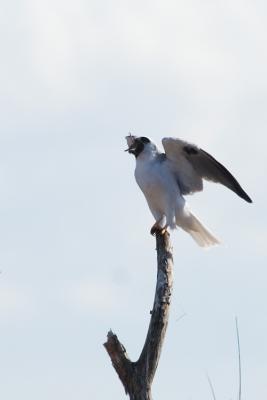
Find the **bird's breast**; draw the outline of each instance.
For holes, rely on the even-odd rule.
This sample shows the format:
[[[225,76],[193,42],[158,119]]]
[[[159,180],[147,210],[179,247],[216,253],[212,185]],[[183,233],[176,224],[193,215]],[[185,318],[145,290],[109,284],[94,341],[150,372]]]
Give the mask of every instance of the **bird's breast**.
[[[137,183],[147,198],[155,197],[164,196],[177,187],[177,186],[173,180],[173,177],[163,164],[156,161],[152,161],[148,162],[140,162],[136,164],[135,175]]]
[[[135,173],[136,182],[144,193],[147,193],[152,191],[159,185],[160,181],[159,172],[157,166],[153,163],[138,162],[136,166]]]

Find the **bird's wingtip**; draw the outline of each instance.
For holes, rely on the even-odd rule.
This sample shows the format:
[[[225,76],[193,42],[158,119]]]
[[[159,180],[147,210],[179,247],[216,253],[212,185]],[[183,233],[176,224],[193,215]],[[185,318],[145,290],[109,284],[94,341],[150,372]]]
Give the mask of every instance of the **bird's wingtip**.
[[[243,199],[249,203],[253,203],[252,199],[245,193],[245,196],[244,194]]]

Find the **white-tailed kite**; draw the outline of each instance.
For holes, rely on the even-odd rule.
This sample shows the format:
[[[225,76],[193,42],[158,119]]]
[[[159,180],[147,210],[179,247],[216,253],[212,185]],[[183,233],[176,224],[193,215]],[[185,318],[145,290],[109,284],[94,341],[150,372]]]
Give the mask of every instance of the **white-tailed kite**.
[[[138,137],[130,135],[126,137],[128,147],[127,151],[135,156],[136,160],[135,177],[137,183],[144,194],[150,209],[156,221],[149,232],[153,235],[159,232],[164,233],[167,228],[174,229],[178,226],[190,234],[197,243],[203,247],[207,247],[220,243],[207,228],[205,228],[202,224],[187,207],[184,196],[195,192],[202,191],[203,187],[203,179],[223,184],[249,203],[253,202],[229,171],[209,154],[195,145],[176,138],[163,138],[162,141],[165,153],[161,153],[156,146],[151,140],[145,137]]]

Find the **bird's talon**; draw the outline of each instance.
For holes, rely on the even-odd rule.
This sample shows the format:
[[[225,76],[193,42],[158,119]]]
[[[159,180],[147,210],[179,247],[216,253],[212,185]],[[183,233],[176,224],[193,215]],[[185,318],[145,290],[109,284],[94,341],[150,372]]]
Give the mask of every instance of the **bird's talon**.
[[[155,236],[156,232],[156,230],[154,226],[153,226],[150,231],[150,234],[153,236]]]
[[[154,236],[157,234],[165,235],[163,234],[166,232],[166,228],[162,228],[156,225],[153,225],[150,231],[151,235]]]

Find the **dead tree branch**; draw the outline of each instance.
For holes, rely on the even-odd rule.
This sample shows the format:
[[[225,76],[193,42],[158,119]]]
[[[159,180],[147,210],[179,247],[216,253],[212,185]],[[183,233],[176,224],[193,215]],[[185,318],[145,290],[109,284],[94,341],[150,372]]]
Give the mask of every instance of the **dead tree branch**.
[[[151,388],[153,380],[159,360],[168,323],[170,302],[172,291],[172,275],[173,263],[172,250],[169,233],[165,232],[164,235],[156,234],[157,256],[157,280],[153,308],[151,312],[151,318],[144,346],[138,361],[132,362],[129,358],[124,347],[120,342],[115,334],[111,330],[108,334],[107,341],[104,345],[108,353],[114,367],[124,387],[126,394],[129,394],[131,400],[151,400]]]

